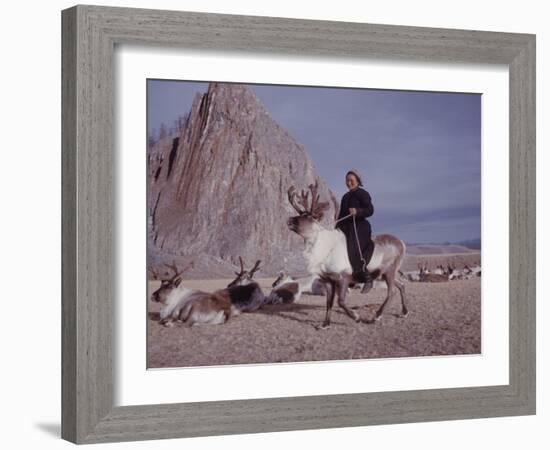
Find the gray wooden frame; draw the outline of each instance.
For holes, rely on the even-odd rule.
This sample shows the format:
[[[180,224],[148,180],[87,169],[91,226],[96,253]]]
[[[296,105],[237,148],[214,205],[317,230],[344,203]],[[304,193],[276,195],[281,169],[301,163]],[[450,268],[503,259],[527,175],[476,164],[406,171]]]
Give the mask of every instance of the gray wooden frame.
[[[87,6],[76,6],[62,12],[62,234],[62,438],[78,443],[86,443],[357,426],[378,424],[535,414],[535,39],[533,35],[257,17]],[[510,87],[510,290],[510,377],[508,385],[496,386],[250,400],[114,407],[112,355],[114,298],[113,223],[114,212],[113,175],[114,149],[113,138],[113,47],[120,42],[230,51],[360,58],[370,57],[429,61],[508,64]]]

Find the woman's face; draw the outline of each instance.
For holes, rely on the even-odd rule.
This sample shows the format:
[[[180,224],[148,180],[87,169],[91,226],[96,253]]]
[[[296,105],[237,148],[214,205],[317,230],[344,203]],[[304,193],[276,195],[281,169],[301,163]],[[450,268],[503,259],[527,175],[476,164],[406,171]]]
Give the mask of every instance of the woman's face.
[[[348,174],[346,177],[346,185],[349,190],[352,190],[358,187],[359,185],[358,181],[355,175],[353,174]]]

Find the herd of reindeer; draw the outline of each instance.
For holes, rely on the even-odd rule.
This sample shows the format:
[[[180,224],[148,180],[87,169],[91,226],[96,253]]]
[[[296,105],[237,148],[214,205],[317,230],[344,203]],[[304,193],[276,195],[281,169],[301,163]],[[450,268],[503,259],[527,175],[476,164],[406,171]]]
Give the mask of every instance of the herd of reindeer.
[[[477,261],[471,268],[469,265],[465,264],[462,269],[458,269],[454,263],[453,264],[447,263],[447,266],[439,265],[433,270],[429,270],[426,262],[418,264],[418,270],[409,272],[399,272],[401,276],[412,282],[443,282],[455,280],[464,280],[477,277],[481,277],[481,266]]]
[[[324,284],[314,277],[294,279],[281,272],[278,277],[273,283],[271,293],[266,296],[260,286],[253,278],[256,272],[260,271],[260,260],[249,270],[245,270],[243,261],[240,256],[240,272],[235,272],[236,278],[228,284],[226,288],[210,293],[198,290],[186,288],[182,283],[184,271],[192,267],[192,263],[183,270],[178,270],[175,264],[166,266],[174,272],[170,278],[161,279],[161,285],[152,295],[152,300],[163,304],[160,314],[160,324],[167,326],[173,326],[175,322],[183,322],[189,325],[202,324],[223,324],[230,318],[245,312],[255,312],[266,305],[289,304],[298,301],[302,294],[319,295],[326,295],[326,290]],[[153,270],[153,275],[157,280],[158,276]]]
[[[153,278],[161,280],[161,286],[151,295],[152,301],[161,303],[160,324],[169,327],[180,321],[190,326],[201,324],[222,324],[241,313],[254,312],[267,305],[290,304],[299,300],[302,294],[326,296],[326,312],[325,319],[318,329],[330,328],[332,310],[335,298],[346,314],[356,322],[371,323],[379,319],[393,295],[394,287],[398,289],[401,301],[401,313],[396,316],[404,318],[408,315],[404,281],[439,282],[481,276],[481,267],[477,265],[471,268],[466,266],[461,271],[448,264],[446,268],[439,266],[435,271],[429,271],[426,264],[419,264],[419,271],[403,273],[400,269],[406,250],[404,242],[391,234],[382,234],[373,237],[375,248],[367,269],[377,283],[385,283],[387,290],[386,297],[375,313],[375,317],[368,320],[362,319],[357,312],[346,304],[346,298],[351,288],[363,288],[353,280],[351,267],[347,253],[345,236],[340,230],[325,228],[320,222],[329,206],[329,202],[321,202],[317,181],[299,194],[293,186],[288,189],[288,200],[298,214],[288,219],[287,228],[301,236],[305,242],[304,256],[307,264],[307,277],[295,279],[282,271],[273,283],[270,295],[265,295],[260,286],[253,278],[260,269],[261,261],[257,261],[250,270],[246,270],[243,261],[239,256],[240,270],[225,289],[209,292],[188,288],[183,284],[183,275],[193,264],[180,271],[175,264],[167,265],[174,273],[169,277],[161,277],[152,269]]]

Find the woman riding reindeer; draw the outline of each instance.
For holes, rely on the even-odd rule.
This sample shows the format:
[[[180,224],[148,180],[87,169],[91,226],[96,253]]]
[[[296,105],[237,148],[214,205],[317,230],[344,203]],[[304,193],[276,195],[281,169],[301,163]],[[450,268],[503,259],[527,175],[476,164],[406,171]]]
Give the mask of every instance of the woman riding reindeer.
[[[362,292],[365,293],[372,287],[373,282],[371,274],[366,268],[372,256],[374,249],[374,243],[371,237],[371,226],[367,218],[373,215],[374,209],[371,200],[370,194],[362,188],[362,178],[358,170],[352,169],[347,172],[345,181],[348,191],[342,198],[336,228],[340,229],[346,236],[346,245],[349,258],[353,271],[353,280],[359,283],[364,283]]]

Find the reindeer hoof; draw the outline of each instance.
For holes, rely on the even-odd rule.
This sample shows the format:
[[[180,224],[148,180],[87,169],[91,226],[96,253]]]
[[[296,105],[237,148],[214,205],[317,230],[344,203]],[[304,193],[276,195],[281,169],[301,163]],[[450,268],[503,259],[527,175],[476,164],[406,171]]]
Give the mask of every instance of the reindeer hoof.
[[[407,312],[405,313],[398,314],[394,315],[398,318],[402,318],[401,319],[408,317],[409,313]]]
[[[369,283],[365,283],[361,290],[361,294],[366,294],[370,292],[372,290],[373,286],[373,282],[372,281]]]
[[[326,330],[330,328],[330,324],[328,323],[324,323],[321,325],[316,326],[316,329],[319,330]]]

